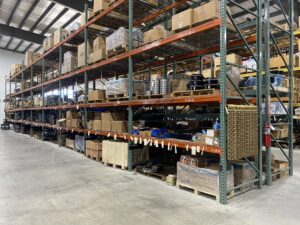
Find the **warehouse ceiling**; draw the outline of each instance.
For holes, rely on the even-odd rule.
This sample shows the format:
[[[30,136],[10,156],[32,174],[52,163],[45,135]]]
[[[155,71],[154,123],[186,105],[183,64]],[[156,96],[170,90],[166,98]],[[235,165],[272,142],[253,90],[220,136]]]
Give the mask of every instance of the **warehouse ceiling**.
[[[45,37],[51,35],[54,31],[60,27],[67,28],[73,21],[79,21],[80,12],[84,11],[84,3],[89,2],[90,6],[92,1],[80,0],[4,0],[0,0],[0,49],[3,49],[15,52],[23,53],[27,51],[39,51],[41,48],[42,42]],[[244,11],[238,7],[230,3],[232,13],[237,22],[241,22],[254,18],[251,14]],[[278,0],[270,1],[271,9],[272,22],[285,23],[284,17],[277,3]],[[235,0],[235,1],[251,11],[255,12],[255,8],[252,0]],[[288,1],[281,1],[286,12],[288,8],[287,5]],[[198,4],[205,0],[194,0],[189,3],[192,4]],[[295,9],[300,9],[299,5],[299,1],[295,1]],[[298,18],[298,10],[295,10],[295,18]]]

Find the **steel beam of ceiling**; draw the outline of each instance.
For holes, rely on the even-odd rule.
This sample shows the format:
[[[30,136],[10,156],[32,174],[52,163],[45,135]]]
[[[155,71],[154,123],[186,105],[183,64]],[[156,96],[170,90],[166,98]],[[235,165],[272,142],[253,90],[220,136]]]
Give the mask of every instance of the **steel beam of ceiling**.
[[[5,36],[14,37],[20,39],[26,40],[27,41],[36,43],[41,44],[43,43],[43,39],[46,37],[43,35],[42,35],[34,33],[17,28],[2,24],[0,24],[0,34]]]
[[[83,12],[85,9],[85,3],[88,3],[90,8],[92,7],[92,2],[87,0],[75,0],[77,1],[71,0],[51,0],[51,1],[62,5],[71,9],[73,9],[79,12]]]

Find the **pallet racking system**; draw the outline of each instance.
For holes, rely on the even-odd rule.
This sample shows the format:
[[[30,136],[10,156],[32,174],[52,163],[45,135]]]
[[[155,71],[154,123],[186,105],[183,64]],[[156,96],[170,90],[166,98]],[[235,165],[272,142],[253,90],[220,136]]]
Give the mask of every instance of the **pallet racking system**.
[[[34,127],[57,130],[58,137],[64,132],[84,134],[86,138],[91,135],[104,136],[110,135],[117,139],[128,141],[133,144],[135,138],[139,139],[143,137],[130,134],[132,127],[134,110],[138,107],[145,106],[160,107],[186,105],[219,104],[221,131],[220,148],[177,139],[165,139],[151,138],[152,141],[164,142],[179,148],[184,148],[191,151],[193,147],[205,152],[217,154],[220,156],[220,203],[227,204],[228,193],[233,190],[227,190],[226,172],[227,168],[227,138],[227,103],[247,103],[251,102],[255,104],[259,113],[258,130],[259,139],[256,165],[249,163],[257,171],[257,178],[249,183],[255,184],[260,188],[263,184],[263,174],[262,153],[264,132],[268,131],[272,116],[268,110],[270,96],[275,96],[280,100],[281,93],[277,92],[270,83],[270,71],[269,62],[271,42],[276,48],[278,54],[283,58],[288,71],[289,87],[287,115],[284,122],[289,124],[289,152],[287,156],[278,142],[277,143],[289,162],[289,174],[293,175],[293,150],[292,135],[293,121],[292,117],[293,111],[293,61],[286,62],[277,43],[277,38],[285,35],[289,42],[290,60],[293,56],[293,0],[289,0],[289,9],[288,16],[283,8],[280,0],[275,1],[288,23],[288,31],[270,22],[270,11],[269,0],[252,0],[252,5],[240,3],[233,0],[220,0],[220,17],[176,33],[171,36],[137,48],[133,48],[133,27],[140,27],[144,30],[149,29],[155,25],[163,22],[166,29],[171,15],[198,4],[188,0],[168,1],[159,1],[159,6],[154,6],[143,1],[123,0],[117,0],[107,9],[99,13],[89,20],[87,5],[85,14],[86,23],[51,49],[46,52],[37,60],[12,77],[8,77],[6,81],[9,85],[6,100],[21,99],[28,97],[33,101],[33,96],[39,94],[42,98],[43,106],[24,108],[23,101],[21,107],[7,110],[6,113],[9,123],[21,125],[22,133],[24,133],[25,126],[29,126],[31,134]],[[133,98],[133,74],[140,71],[148,71],[150,75],[153,69],[162,67],[166,76],[168,67],[172,67],[175,75],[177,65],[183,61],[192,59],[198,63],[200,72],[203,70],[204,56],[220,52],[220,93],[209,95],[172,98],[150,99],[137,100]],[[107,35],[106,31],[100,32],[93,29],[91,25],[98,24],[114,30],[121,26],[128,28],[129,32],[128,51],[99,62],[89,65],[87,52],[88,40],[94,37],[98,34]],[[129,99],[125,101],[94,103],[88,103],[87,98],[90,83],[92,82],[95,89],[95,81],[104,74],[108,77],[127,75],[129,82]],[[101,132],[87,129],[87,117],[88,109],[103,108],[120,108],[128,108],[128,134],[109,132]],[[236,97],[228,97],[226,91],[227,81],[232,82],[226,72],[228,65],[253,71],[257,77],[257,85],[254,94],[243,93],[234,85],[240,96]],[[62,117],[62,112],[69,109],[76,110],[84,110],[84,129],[71,129],[45,123],[45,117],[48,111],[54,110],[58,111],[58,118]],[[83,42],[85,43],[85,66],[66,74],[62,74],[62,53]],[[84,102],[71,105],[62,105],[62,88],[76,84],[84,84]],[[226,62],[226,56],[230,52],[242,53],[256,61],[257,69],[252,69]],[[53,66],[47,64],[47,60],[55,60],[59,62],[59,76],[45,81],[46,68],[54,70]],[[45,92],[58,89],[59,99],[57,106],[45,106]],[[271,149],[268,145],[266,149],[266,184],[271,185],[273,175],[271,169]],[[236,7],[251,15],[251,20],[231,16],[230,7]],[[176,47],[172,44],[183,40],[195,46],[195,51]],[[16,91],[18,84],[30,78],[30,87],[23,90]],[[34,122],[33,113],[37,111],[42,113],[42,123]],[[116,18],[111,16],[113,11],[128,16],[127,20]],[[237,31],[233,32],[226,28],[229,19]],[[41,84],[34,84],[34,78],[41,74]],[[128,170],[132,169],[132,156],[129,149],[129,161]],[[31,119],[25,120],[25,112],[29,113]],[[19,120],[13,117],[18,113],[22,116]],[[267,104],[265,113],[262,108],[263,103]],[[263,87],[263,77],[266,78],[267,83]],[[154,56],[160,56],[164,59],[158,59]],[[244,184],[235,188],[236,189],[248,184]],[[246,36],[244,30],[248,30]],[[12,93],[12,85],[15,89]],[[266,71],[265,77],[262,72]]]

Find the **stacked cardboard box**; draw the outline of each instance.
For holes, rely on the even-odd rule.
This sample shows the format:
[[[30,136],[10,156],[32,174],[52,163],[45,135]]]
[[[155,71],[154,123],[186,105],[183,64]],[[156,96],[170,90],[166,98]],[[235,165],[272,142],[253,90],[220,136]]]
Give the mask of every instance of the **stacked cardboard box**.
[[[77,64],[78,68],[83,67],[81,66],[85,66],[85,43],[81,43],[83,44],[78,45],[78,62]],[[89,63],[89,57],[92,52],[92,48],[89,42],[88,41],[87,47],[87,51],[88,61]]]
[[[100,12],[108,8],[110,4],[113,1],[111,0],[94,0],[93,12],[96,13],[100,11]]]
[[[24,65],[27,67],[28,66],[34,62],[37,61],[40,56],[41,56],[40,53],[33,52],[29,51],[27,51],[25,55]]]
[[[74,149],[75,141],[74,139],[66,138],[66,145],[65,145],[67,148]]]
[[[106,45],[104,37],[99,36],[94,40],[93,45],[93,52],[90,56],[90,63],[92,63],[100,61],[106,59]]]
[[[190,27],[194,24],[197,24],[205,22],[213,19],[220,18],[220,4],[219,0],[212,0],[207,3],[195,8],[194,9],[190,8],[173,16],[172,19],[172,30],[174,31]],[[230,22],[229,17],[227,20],[227,28],[234,31],[234,28]]]
[[[128,167],[128,143],[109,141],[103,141],[102,144],[103,144],[102,151],[102,161],[105,163],[121,166],[123,170],[124,169]],[[132,153],[132,159],[133,159],[132,163],[135,164],[149,160],[149,149],[148,147],[144,147],[141,149],[131,149]]]
[[[88,101],[91,102],[98,101],[100,100],[104,102],[106,99],[106,91],[104,90],[94,90],[96,91],[91,91],[88,96]]]
[[[280,139],[287,138],[288,136],[288,124],[284,124],[280,125],[281,124],[277,125],[274,128],[274,130],[272,130],[272,134],[276,139]]]
[[[126,120],[125,122],[125,117],[123,113],[119,113],[103,112],[105,113],[101,113],[101,127],[102,131],[110,131],[114,132],[125,133],[128,131],[127,126],[128,126]],[[95,125],[95,120],[94,122],[94,127]]]
[[[79,124],[79,121],[77,112],[67,111],[66,116],[66,127],[69,128],[77,128]]]
[[[163,39],[170,36],[172,33],[172,32],[165,30],[163,26],[159,25],[150,30],[145,32],[144,35],[144,43],[147,44],[158,40]]]
[[[91,158],[96,158],[96,161],[100,161],[100,160],[102,157],[102,142],[97,140],[87,140],[86,143],[86,156],[90,157]]]

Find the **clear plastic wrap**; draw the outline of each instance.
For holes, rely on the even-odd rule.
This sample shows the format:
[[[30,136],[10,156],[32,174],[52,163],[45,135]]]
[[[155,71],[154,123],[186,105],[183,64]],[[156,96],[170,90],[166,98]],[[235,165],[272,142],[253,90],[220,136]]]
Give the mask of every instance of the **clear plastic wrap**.
[[[128,91],[129,89],[128,84],[128,80],[127,78],[123,78],[125,79],[111,80],[106,82],[106,96],[109,96],[119,94],[124,94],[125,96],[128,95]],[[148,89],[149,91],[149,85],[150,85],[148,81],[133,81],[133,93],[137,95],[145,95],[145,93]]]
[[[186,185],[200,191],[205,191],[210,193],[219,194],[219,167],[215,165],[216,166],[210,166],[206,168],[202,168],[185,165],[179,162],[177,164],[177,182],[182,185]],[[228,189],[232,189],[234,185],[234,182],[233,169],[227,171],[227,187]]]

